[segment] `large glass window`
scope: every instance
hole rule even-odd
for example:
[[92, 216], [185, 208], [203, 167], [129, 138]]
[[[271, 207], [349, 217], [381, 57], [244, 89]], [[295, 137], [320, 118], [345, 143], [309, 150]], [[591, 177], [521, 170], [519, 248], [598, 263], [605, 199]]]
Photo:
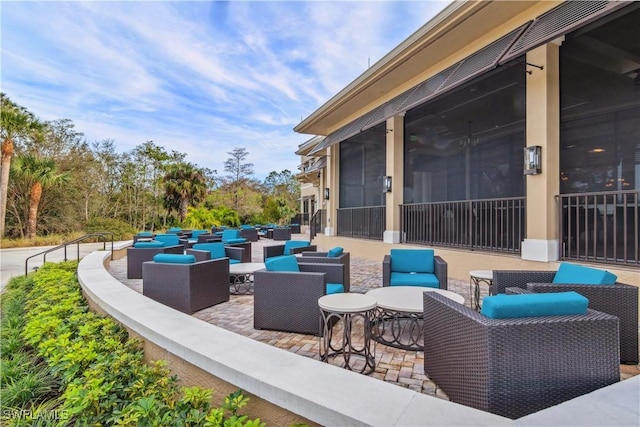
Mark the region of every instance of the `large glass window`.
[[480, 77], [452, 92], [424, 104], [407, 112], [405, 118], [405, 150], [404, 203], [416, 203], [510, 197], [522, 196], [524, 192], [524, 180], [522, 168], [522, 159], [525, 142], [526, 95], [525, 86], [526, 75], [524, 65], [521, 60]]
[[561, 178], [561, 194], [572, 193], [614, 191], [640, 189], [640, 38], [637, 33], [640, 20], [640, 5], [632, 5], [605, 19], [600, 20], [567, 35], [561, 47], [560, 65], [561, 93], [561, 152], [560, 156]]
[[382, 123], [351, 138], [340, 143], [340, 207], [345, 208], [386, 205], [385, 198], [382, 191], [386, 165], [386, 123]]

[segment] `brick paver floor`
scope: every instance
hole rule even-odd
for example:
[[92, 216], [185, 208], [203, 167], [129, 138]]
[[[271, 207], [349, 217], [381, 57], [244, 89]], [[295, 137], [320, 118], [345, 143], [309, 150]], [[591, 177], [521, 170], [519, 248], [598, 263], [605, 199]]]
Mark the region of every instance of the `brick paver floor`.
[[[255, 340], [307, 357], [319, 360], [319, 337], [283, 332], [253, 329], [253, 295], [231, 295], [229, 302], [217, 305], [194, 313], [194, 317]], [[375, 347], [376, 369], [369, 376], [423, 393], [447, 399], [446, 395], [424, 374], [423, 351], [408, 351], [376, 343]], [[351, 292], [364, 293], [369, 290], [381, 286], [382, 280], [382, 260], [377, 262], [355, 257], [351, 255]], [[138, 292], [142, 292], [142, 280], [131, 280], [126, 278], [126, 257], [116, 261], [112, 261], [108, 269], [115, 278]], [[466, 305], [471, 306], [469, 282], [449, 279], [448, 289], [464, 297]], [[252, 244], [252, 261], [262, 262], [264, 245], [280, 244], [271, 240], [262, 239]], [[638, 365], [621, 365], [621, 379], [640, 374]], [[305, 235], [297, 235], [292, 238], [304, 239]], [[337, 360], [330, 363], [338, 364]], [[486, 293], [486, 288], [481, 290]]]

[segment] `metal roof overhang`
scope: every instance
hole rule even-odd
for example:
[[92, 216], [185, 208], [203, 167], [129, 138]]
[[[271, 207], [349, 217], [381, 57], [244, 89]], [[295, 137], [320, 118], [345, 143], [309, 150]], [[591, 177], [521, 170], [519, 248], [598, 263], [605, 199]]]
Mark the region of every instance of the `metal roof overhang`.
[[[310, 151], [311, 155], [383, 121], [393, 115], [401, 113], [430, 98], [448, 91], [487, 70], [493, 68], [602, 15], [630, 3], [626, 1], [571, 1], [567, 2], [493, 1], [471, 2], [453, 2], [433, 19], [297, 126], [293, 130], [304, 133], [309, 132], [321, 135], [330, 134]], [[412, 81], [420, 72], [461, 48], [460, 44], [471, 44], [483, 34], [500, 25], [505, 26], [504, 36], [492, 42], [469, 56], [407, 88], [397, 83], [403, 81]], [[399, 94], [383, 99], [385, 86], [390, 94], [393, 87]], [[363, 113], [364, 108], [378, 99], [378, 106]]]

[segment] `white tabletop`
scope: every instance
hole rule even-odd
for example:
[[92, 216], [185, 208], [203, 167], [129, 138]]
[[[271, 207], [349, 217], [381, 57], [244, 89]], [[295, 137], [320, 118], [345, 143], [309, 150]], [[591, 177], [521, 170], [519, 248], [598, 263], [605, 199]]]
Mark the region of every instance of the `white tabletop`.
[[379, 308], [390, 310], [413, 313], [423, 313], [423, 292], [435, 292], [440, 294], [461, 304], [464, 304], [464, 297], [453, 292], [441, 289], [435, 288], [416, 286], [391, 286], [387, 287], [378, 288], [368, 291], [365, 295], [373, 297], [376, 301]]
[[469, 273], [471, 277], [480, 279], [489, 280], [493, 280], [493, 271], [491, 270], [473, 270]]
[[337, 293], [324, 296], [318, 299], [318, 303], [321, 309], [328, 312], [345, 313], [362, 312], [376, 308], [376, 300], [369, 296], [357, 293]]
[[253, 263], [238, 263], [230, 264], [229, 269], [230, 274], [251, 274], [258, 270], [264, 269], [266, 264], [257, 262], [256, 263], [252, 262]]

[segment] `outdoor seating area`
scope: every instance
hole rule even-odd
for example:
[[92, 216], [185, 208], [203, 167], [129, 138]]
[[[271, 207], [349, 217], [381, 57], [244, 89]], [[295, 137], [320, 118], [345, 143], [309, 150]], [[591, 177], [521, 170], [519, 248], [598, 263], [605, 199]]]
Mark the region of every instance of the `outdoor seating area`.
[[[522, 368], [519, 361], [502, 360], [499, 354], [485, 354], [460, 345], [474, 346], [501, 336], [495, 331], [508, 330], [507, 324], [522, 323], [522, 319], [487, 319], [486, 315], [474, 309], [468, 282], [447, 279], [443, 288], [440, 283], [427, 289], [452, 293], [451, 297], [440, 294], [431, 298], [448, 307], [456, 307], [451, 321], [445, 321], [443, 315], [425, 305], [414, 310], [411, 300], [400, 304], [394, 295], [379, 300], [381, 308], [362, 318], [379, 328], [376, 335], [354, 336], [354, 349], [366, 338], [376, 341], [373, 350], [374, 361], [363, 368], [358, 364], [354, 370], [370, 371], [370, 376], [424, 393], [511, 418], [516, 418], [618, 381], [621, 374], [629, 376], [638, 374], [638, 366], [620, 365], [622, 340], [617, 334], [618, 318], [609, 314], [590, 310], [576, 329], [569, 325], [563, 335], [559, 331], [558, 342], [569, 342], [569, 337], [589, 336], [589, 330], [579, 329], [586, 325], [594, 324], [592, 318], [606, 325], [597, 337], [566, 350], [584, 352], [584, 363], [575, 364], [576, 377], [584, 377], [580, 370], [590, 366], [595, 380], [582, 384], [569, 384], [570, 391], [559, 391], [550, 398], [544, 392], [520, 409], [511, 403], [482, 401], [489, 395], [494, 396], [496, 388], [507, 390], [509, 385], [491, 383], [491, 379], [484, 375], [485, 385], [469, 376], [469, 372], [495, 372], [496, 366], [503, 370], [512, 363], [516, 372], [505, 374], [517, 383], [525, 382], [527, 374], [535, 381], [536, 363]], [[219, 302], [208, 303], [203, 307], [184, 305], [178, 309], [203, 320], [232, 331], [317, 360], [322, 359], [319, 339], [325, 332], [318, 300], [325, 295], [336, 293], [353, 293], [375, 295], [374, 290], [411, 288], [421, 295], [421, 285], [383, 286], [386, 269], [391, 280], [393, 258], [404, 254], [395, 250], [378, 263], [353, 258], [338, 247], [321, 253], [306, 240], [295, 240], [289, 256], [284, 254], [284, 244], [261, 238], [250, 250], [249, 256], [256, 267], [235, 271], [235, 287]], [[400, 262], [400, 272], [414, 275], [428, 269], [446, 274], [447, 264], [431, 250], [406, 249], [405, 265]], [[499, 346], [534, 355], [553, 343], [546, 331], [542, 343], [526, 338], [532, 347], [528, 350], [521, 345], [523, 338]], [[548, 316], [531, 320], [531, 337], [541, 334], [533, 325], [540, 323], [555, 328], [565, 327], [560, 315], [548, 322]], [[569, 367], [556, 365], [545, 374], [546, 385], [564, 381], [561, 373]], [[217, 243], [228, 259], [243, 260], [245, 249]], [[147, 296], [147, 281], [120, 280]], [[196, 265], [203, 258], [214, 257], [195, 246], [186, 253], [198, 258]], [[342, 337], [342, 322], [334, 321], [332, 336]], [[530, 292], [526, 283], [518, 289], [515, 282], [504, 290]], [[499, 271], [495, 271], [493, 289], [502, 283]], [[228, 263], [227, 270], [220, 276], [226, 278], [226, 293], [230, 288]], [[522, 400], [517, 389], [508, 393], [513, 399]], [[278, 253], [266, 258], [270, 247], [278, 247]], [[586, 349], [597, 344], [599, 349], [593, 356]], [[237, 291], [245, 279], [252, 282], [242, 291]], [[456, 334], [441, 331], [441, 324], [447, 324], [446, 330], [456, 329]], [[482, 309], [490, 310], [491, 306], [485, 296]], [[468, 333], [462, 325], [478, 323]], [[424, 267], [424, 258], [433, 260], [433, 266]], [[345, 280], [345, 268], [349, 269], [349, 281]], [[594, 288], [617, 285], [588, 285]], [[635, 330], [637, 340], [638, 324], [636, 319]], [[120, 260], [112, 263], [116, 270]], [[506, 331], [505, 336], [518, 335]]]

